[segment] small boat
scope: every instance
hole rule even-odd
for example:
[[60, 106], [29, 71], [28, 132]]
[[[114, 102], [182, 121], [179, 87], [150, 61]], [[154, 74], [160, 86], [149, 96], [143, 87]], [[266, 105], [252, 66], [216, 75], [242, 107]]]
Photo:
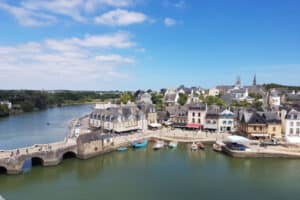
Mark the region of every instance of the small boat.
[[213, 144], [213, 150], [217, 152], [222, 152], [222, 146], [224, 146], [224, 143], [220, 142], [217, 141], [217, 142]]
[[196, 144], [198, 147], [198, 149], [204, 150], [205, 148], [204, 144], [200, 142], [197, 142]]
[[133, 142], [132, 145], [133, 148], [143, 148], [147, 146], [148, 144], [148, 140], [144, 139], [146, 140], [141, 140]]
[[191, 150], [195, 151], [198, 150], [198, 145], [194, 143], [191, 145]]
[[164, 141], [157, 141], [153, 146], [154, 151], [155, 150], [158, 150], [164, 147]]
[[176, 148], [178, 144], [177, 142], [173, 141], [171, 141], [168, 146], [170, 147], [168, 148]]
[[126, 151], [128, 148], [126, 147], [119, 147], [117, 150], [117, 151], [122, 152]]

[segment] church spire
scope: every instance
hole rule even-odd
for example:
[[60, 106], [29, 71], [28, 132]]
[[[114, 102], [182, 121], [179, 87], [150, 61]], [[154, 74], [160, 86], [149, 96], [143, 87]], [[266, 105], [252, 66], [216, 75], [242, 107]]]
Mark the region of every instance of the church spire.
[[240, 88], [241, 86], [241, 80], [240, 76], [237, 76], [237, 78], [236, 82], [235, 87]]
[[256, 86], [257, 82], [256, 77], [256, 73], [254, 76], [253, 82], [253, 86]]

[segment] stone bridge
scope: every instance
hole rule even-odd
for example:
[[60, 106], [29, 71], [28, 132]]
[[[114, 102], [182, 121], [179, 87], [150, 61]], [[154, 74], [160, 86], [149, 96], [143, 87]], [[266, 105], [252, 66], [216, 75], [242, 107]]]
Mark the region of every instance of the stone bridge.
[[1, 151], [0, 154], [0, 173], [13, 174], [18, 174], [22, 172], [25, 161], [31, 161], [32, 165], [52, 166], [57, 165], [65, 158], [74, 157], [78, 157], [78, 149], [77, 145], [76, 138], [66, 138], [64, 141], [60, 142], [45, 144], [36, 145], [26, 148], [17, 149], [13, 150]]

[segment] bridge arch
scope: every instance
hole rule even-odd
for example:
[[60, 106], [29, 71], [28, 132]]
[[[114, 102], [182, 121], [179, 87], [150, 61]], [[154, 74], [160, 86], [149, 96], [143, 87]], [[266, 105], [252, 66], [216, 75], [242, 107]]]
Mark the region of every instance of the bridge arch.
[[44, 165], [44, 161], [43, 158], [35, 156], [36, 157], [31, 157], [31, 162], [32, 166], [43, 166]]
[[77, 157], [77, 153], [76, 153], [73, 151], [67, 151], [63, 153], [61, 157], [62, 160], [70, 159], [75, 158]]
[[3, 166], [0, 166], [0, 175], [6, 175], [7, 173], [7, 168]]

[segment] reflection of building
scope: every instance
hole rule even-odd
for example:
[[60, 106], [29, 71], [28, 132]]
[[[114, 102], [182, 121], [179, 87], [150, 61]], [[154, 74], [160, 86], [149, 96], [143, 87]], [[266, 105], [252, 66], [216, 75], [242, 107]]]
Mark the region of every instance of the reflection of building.
[[134, 105], [120, 105], [122, 106], [115, 107], [111, 107], [103, 109], [95, 109], [90, 115], [90, 126], [93, 128], [100, 128], [106, 131], [110, 131], [118, 133], [127, 132], [137, 130], [145, 130], [147, 127], [147, 120], [145, 114]]

